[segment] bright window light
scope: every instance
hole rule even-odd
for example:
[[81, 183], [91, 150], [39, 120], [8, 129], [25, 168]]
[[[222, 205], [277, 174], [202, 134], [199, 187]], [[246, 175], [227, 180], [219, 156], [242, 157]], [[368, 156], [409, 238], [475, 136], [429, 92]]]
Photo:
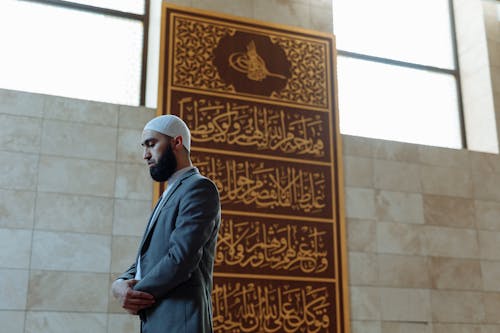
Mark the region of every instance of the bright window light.
[[463, 148], [460, 101], [453, 35], [449, 0], [333, 0], [334, 28], [339, 56], [337, 62], [340, 123], [340, 131], [345, 134], [428, 145], [455, 148]]
[[448, 0], [355, 0], [333, 0], [334, 28], [337, 39], [337, 45], [338, 49], [356, 53], [449, 69], [454, 69], [452, 38]]
[[456, 82], [452, 75], [395, 66], [339, 56], [338, 60], [340, 125], [341, 132], [346, 134], [428, 145], [456, 148], [461, 148], [461, 135]]
[[0, 55], [0, 88], [18, 90], [121, 104], [138, 105], [140, 98], [140, 80], [141, 72], [143, 28], [143, 22], [30, 2], [2, 0], [0, 4], [0, 44], [2, 48]]

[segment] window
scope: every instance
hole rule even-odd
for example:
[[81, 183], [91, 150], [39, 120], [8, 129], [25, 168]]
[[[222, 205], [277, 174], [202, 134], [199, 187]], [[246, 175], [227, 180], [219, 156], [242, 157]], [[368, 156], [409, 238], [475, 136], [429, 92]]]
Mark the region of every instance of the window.
[[460, 84], [453, 23], [452, 4], [451, 0], [377, 0], [333, 0], [334, 31], [337, 38], [340, 127], [342, 133], [398, 141], [454, 148], [465, 148], [461, 103]]
[[9, 0], [0, 2], [0, 41], [2, 48], [0, 59], [0, 88], [19, 90], [128, 105], [144, 105], [147, 32], [149, 0], [84, 0], [78, 1], [38, 0], [24, 1]]

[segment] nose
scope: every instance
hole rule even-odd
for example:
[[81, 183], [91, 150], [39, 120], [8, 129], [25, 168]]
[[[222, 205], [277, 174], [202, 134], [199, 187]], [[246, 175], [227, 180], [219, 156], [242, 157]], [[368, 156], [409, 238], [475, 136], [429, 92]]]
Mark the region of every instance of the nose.
[[151, 154], [149, 150], [150, 149], [144, 149], [143, 158], [143, 159], [148, 160], [151, 158]]

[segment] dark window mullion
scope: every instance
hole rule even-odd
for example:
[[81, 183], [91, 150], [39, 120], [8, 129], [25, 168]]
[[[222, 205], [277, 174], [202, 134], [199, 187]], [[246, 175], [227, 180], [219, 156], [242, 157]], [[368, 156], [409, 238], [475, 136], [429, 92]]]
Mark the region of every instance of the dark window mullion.
[[460, 69], [459, 62], [457, 41], [456, 26], [454, 10], [453, 0], [448, 0], [449, 6], [449, 13], [452, 38], [452, 44], [454, 60], [455, 69], [456, 75], [455, 73], [456, 82], [458, 103], [460, 124], [461, 128], [462, 146], [466, 150], [468, 146], [467, 143], [465, 123], [464, 115], [463, 100], [461, 82]]
[[92, 13], [102, 14], [117, 17], [130, 19], [135, 20], [144, 21], [144, 17], [148, 14], [146, 12], [144, 15], [127, 12], [120, 11], [107, 8], [99, 7], [67, 1], [59, 0], [19, 0], [21, 1], [38, 3], [42, 4], [55, 6], [84, 11]]
[[150, 7], [150, 0], [145, 0], [144, 7], [145, 5], [144, 14], [145, 12], [143, 23], [143, 39], [142, 62], [141, 74], [140, 95], [140, 99], [139, 106], [145, 106], [146, 98], [146, 91], [147, 71], [148, 45], [149, 29]]
[[392, 65], [409, 68], [411, 68], [449, 74], [457, 77], [457, 71], [453, 69], [448, 69], [408, 62], [400, 61], [392, 59], [373, 56], [362, 54], [341, 50], [337, 50], [339, 55], [353, 58], [363, 60]]

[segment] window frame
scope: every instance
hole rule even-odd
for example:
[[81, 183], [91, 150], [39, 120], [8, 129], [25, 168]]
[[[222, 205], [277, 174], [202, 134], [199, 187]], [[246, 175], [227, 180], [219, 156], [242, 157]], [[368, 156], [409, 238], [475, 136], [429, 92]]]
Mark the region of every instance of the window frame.
[[[461, 82], [458, 52], [456, 26], [453, 0], [448, 0], [449, 17], [453, 58], [453, 69], [442, 68], [397, 60], [393, 59], [380, 57], [337, 49], [337, 55], [345, 57], [383, 64], [432, 72], [451, 75], [455, 78], [457, 94], [458, 114], [460, 127], [461, 141], [461, 149], [467, 149], [467, 144], [464, 115]], [[335, 0], [332, 0], [332, 7], [335, 11]], [[335, 23], [334, 21], [333, 30], [335, 33]]]
[[142, 23], [143, 27], [142, 59], [140, 79], [139, 106], [145, 106], [146, 96], [146, 82], [148, 50], [148, 39], [150, 16], [150, 0], [144, 0], [144, 14], [138, 14], [130, 12], [126, 12], [107, 8], [77, 3], [71, 1], [57, 0], [20, 0], [20, 1], [37, 3], [47, 5], [63, 8], [77, 10], [96, 14], [100, 14], [113, 17], [122, 18], [138, 21]]

